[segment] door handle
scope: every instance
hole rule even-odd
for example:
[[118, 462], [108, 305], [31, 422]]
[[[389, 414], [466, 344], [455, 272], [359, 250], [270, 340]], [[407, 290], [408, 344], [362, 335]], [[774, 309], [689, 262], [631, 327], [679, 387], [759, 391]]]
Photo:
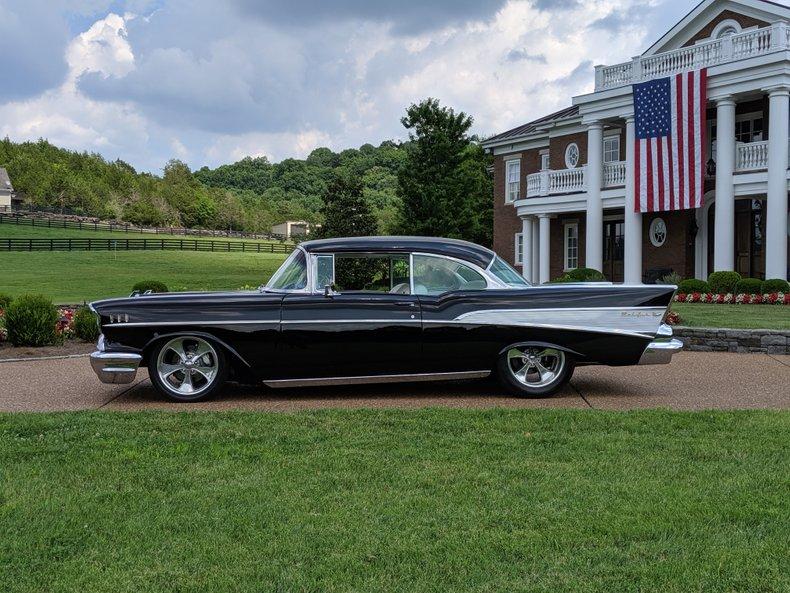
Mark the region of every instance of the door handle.
[[396, 306], [405, 307], [415, 307], [416, 303], [413, 301], [396, 301], [395, 304]]

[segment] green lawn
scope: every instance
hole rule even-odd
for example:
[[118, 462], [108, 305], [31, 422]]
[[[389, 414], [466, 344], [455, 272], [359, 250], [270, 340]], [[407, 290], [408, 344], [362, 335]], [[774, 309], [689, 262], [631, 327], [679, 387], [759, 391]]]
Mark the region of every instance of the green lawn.
[[286, 414], [224, 413], [115, 413], [0, 415], [0, 589], [5, 593], [29, 592], [276, 591], [570, 592], [657, 591], [664, 593], [751, 591], [767, 593], [789, 591], [790, 414], [778, 412], [636, 412], [460, 410], [382, 411], [363, 410]]
[[86, 229], [82, 230], [76, 229], [52, 228], [4, 223], [0, 223], [0, 238], [107, 238], [123, 240], [127, 238], [134, 239], [140, 238], [157, 239], [198, 239], [207, 240], [262, 243], [280, 243], [276, 241], [268, 241], [264, 239], [246, 239], [176, 234], [178, 235], [131, 232], [117, 232], [106, 230], [95, 231]]
[[685, 303], [673, 303], [671, 308], [681, 316], [681, 325], [701, 327], [717, 327], [755, 329], [790, 329], [790, 307], [775, 305], [736, 305]]
[[233, 290], [245, 285], [257, 286], [265, 282], [283, 261], [286, 254], [222, 253], [179, 251], [57, 252], [12, 252], [0, 253], [0, 291], [16, 296], [27, 292], [46, 294], [57, 303], [74, 304], [111, 296], [127, 296], [136, 282], [143, 280], [159, 280], [165, 282], [171, 290]]

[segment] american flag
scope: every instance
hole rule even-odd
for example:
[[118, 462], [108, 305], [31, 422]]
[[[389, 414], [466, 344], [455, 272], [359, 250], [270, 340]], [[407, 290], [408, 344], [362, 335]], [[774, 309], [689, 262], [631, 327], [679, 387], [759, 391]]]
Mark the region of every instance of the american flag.
[[705, 154], [706, 110], [707, 94], [706, 90], [707, 70], [703, 69], [633, 85], [636, 132], [635, 159], [635, 212], [667, 211], [702, 207]]

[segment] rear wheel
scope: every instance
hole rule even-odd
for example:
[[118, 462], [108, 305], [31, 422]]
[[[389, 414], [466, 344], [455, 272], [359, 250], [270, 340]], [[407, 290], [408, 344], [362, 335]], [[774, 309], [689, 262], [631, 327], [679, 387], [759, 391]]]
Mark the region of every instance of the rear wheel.
[[227, 363], [222, 349], [201, 337], [185, 335], [162, 341], [152, 352], [149, 365], [149, 375], [152, 382], [159, 392], [172, 400], [182, 402], [192, 402], [206, 399], [214, 395], [224, 382], [227, 375]]
[[513, 346], [504, 351], [500, 356], [498, 362], [498, 374], [501, 382], [518, 396], [534, 398], [541, 397], [547, 397], [558, 391], [571, 377], [573, 370], [573, 361], [569, 355], [563, 351], [554, 347], [532, 346]]

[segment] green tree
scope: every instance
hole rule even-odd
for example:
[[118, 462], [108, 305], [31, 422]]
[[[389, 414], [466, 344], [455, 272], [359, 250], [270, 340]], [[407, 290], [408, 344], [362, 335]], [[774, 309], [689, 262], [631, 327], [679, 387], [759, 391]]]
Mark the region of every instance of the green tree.
[[361, 236], [371, 236], [377, 233], [377, 222], [368, 204], [363, 195], [363, 188], [361, 183], [355, 179], [338, 175], [331, 181], [323, 198], [324, 204], [322, 211], [324, 222], [317, 234], [321, 238], [336, 237]]
[[410, 143], [406, 146], [406, 159], [398, 174], [398, 195], [401, 199], [399, 229], [401, 233], [428, 236], [442, 236], [465, 239], [490, 246], [492, 238], [492, 204], [493, 184], [487, 169], [490, 159], [468, 134], [474, 120], [463, 112], [456, 113], [452, 108], [442, 107], [436, 99], [429, 98], [409, 107], [401, 121], [409, 132]]

